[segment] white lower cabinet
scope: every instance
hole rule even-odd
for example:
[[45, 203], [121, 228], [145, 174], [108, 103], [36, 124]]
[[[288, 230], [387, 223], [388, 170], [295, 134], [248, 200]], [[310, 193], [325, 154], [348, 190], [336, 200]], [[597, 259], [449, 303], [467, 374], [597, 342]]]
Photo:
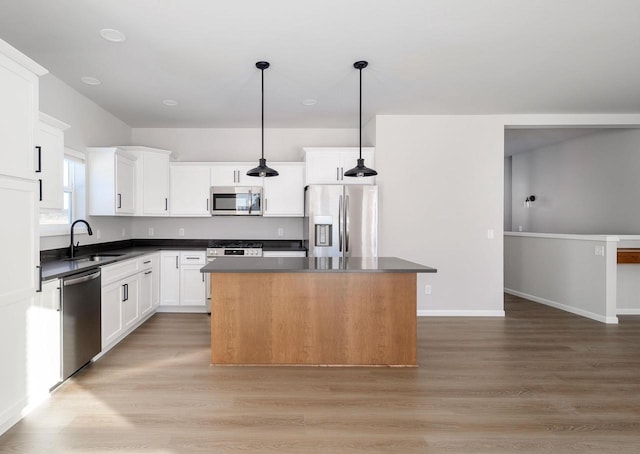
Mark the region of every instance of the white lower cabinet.
[[102, 285], [101, 299], [102, 315], [101, 313], [102, 337], [102, 349], [103, 349], [117, 339], [122, 333], [122, 327], [121, 304], [123, 292], [123, 288], [121, 282], [117, 282], [109, 285]]
[[34, 300], [34, 305], [28, 315], [29, 337], [29, 353], [28, 357], [29, 369], [29, 391], [30, 399], [37, 401], [48, 394], [49, 390], [58, 384], [61, 380], [61, 323], [60, 300], [60, 284], [58, 279], [42, 283], [42, 290]]
[[205, 282], [206, 276], [199, 271], [206, 264], [206, 253], [202, 251], [162, 251], [161, 256], [161, 290], [159, 311], [206, 312], [206, 291]]
[[[153, 313], [153, 301], [154, 289], [153, 268], [158, 262], [158, 254], [151, 254], [102, 267], [102, 353], [106, 352], [121, 340]], [[156, 289], [154, 293], [160, 293]], [[155, 283], [160, 284], [156, 279]]]

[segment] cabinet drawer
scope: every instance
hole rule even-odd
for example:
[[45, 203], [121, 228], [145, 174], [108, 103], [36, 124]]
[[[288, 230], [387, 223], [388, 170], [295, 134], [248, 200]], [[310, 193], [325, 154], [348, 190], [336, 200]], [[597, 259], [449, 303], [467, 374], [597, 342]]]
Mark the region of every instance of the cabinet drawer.
[[206, 254], [203, 250], [202, 252], [198, 251], [192, 251], [188, 252], [184, 251], [180, 253], [180, 264], [184, 264], [203, 265], [206, 263]]
[[138, 257], [113, 264], [104, 266], [101, 267], [102, 273], [101, 279], [102, 287], [110, 283], [127, 277], [138, 272], [140, 263]]
[[137, 259], [139, 263], [137, 267], [141, 270], [147, 270], [153, 268], [158, 263], [159, 259], [159, 255], [156, 253], [152, 254], [151, 254], [143, 256]]

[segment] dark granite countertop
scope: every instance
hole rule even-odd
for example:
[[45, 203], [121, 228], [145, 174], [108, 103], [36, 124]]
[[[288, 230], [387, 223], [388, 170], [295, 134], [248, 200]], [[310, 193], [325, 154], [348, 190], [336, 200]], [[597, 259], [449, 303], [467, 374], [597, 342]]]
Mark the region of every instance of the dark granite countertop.
[[202, 273], [247, 273], [266, 272], [270, 273], [277, 272], [291, 273], [306, 272], [361, 272], [402, 273], [436, 273], [436, 269], [394, 257], [363, 258], [359, 257], [340, 258], [336, 257], [286, 257], [282, 258], [248, 257], [238, 260], [237, 258], [219, 257], [201, 268]]
[[[79, 247], [76, 257], [81, 258], [97, 254], [119, 254], [116, 256], [102, 259], [98, 262], [88, 260], [84, 261], [80, 260], [73, 261], [69, 260], [69, 248], [63, 248], [41, 251], [41, 261], [42, 281], [68, 276], [80, 272], [162, 250], [205, 250], [210, 240], [204, 239], [134, 239], [112, 242], [91, 244]], [[263, 242], [263, 250], [272, 251], [295, 251], [306, 250], [302, 245], [302, 240], [254, 240]]]
[[[44, 281], [72, 275], [82, 271], [90, 270], [91, 269], [148, 254], [160, 251], [162, 249], [166, 250], [171, 248], [165, 247], [161, 248], [157, 247], [131, 247], [129, 248], [115, 249], [89, 254], [114, 254], [114, 256], [102, 259], [98, 262], [89, 260], [81, 260], [89, 255], [82, 255], [76, 256], [77, 260], [63, 259], [45, 262], [41, 264], [42, 270], [42, 280]], [[180, 250], [188, 250], [188, 248], [181, 247]]]

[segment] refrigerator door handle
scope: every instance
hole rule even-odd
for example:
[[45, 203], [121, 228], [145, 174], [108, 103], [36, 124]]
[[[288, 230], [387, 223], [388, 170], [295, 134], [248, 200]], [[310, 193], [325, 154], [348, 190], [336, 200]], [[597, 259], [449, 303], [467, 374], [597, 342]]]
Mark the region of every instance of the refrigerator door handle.
[[349, 215], [350, 217], [349, 208], [349, 197], [347, 194], [345, 197], [345, 213], [344, 217], [345, 229], [345, 253], [349, 253], [349, 240], [350, 228]]
[[338, 221], [339, 235], [338, 234], [339, 244], [339, 250], [342, 254], [343, 248], [342, 244], [343, 240], [343, 221], [342, 216], [343, 208], [342, 204], [343, 198], [341, 194], [339, 198]]

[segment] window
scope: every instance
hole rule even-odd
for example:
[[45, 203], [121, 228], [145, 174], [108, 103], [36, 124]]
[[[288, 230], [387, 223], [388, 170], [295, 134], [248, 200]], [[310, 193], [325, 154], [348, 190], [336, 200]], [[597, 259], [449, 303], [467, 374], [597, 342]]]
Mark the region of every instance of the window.
[[73, 156], [65, 154], [63, 165], [63, 210], [41, 210], [39, 219], [41, 236], [56, 235], [68, 233], [69, 225], [76, 219], [84, 217], [84, 191], [85, 169], [84, 162]]

